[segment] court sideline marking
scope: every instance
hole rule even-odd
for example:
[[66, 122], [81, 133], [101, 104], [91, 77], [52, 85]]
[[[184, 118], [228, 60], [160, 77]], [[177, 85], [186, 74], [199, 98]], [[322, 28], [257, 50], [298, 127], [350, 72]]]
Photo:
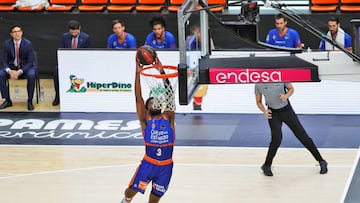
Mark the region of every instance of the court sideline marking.
[[[139, 163], [136, 163], [132, 164], [111, 165], [107, 166], [97, 166], [78, 168], [49, 171], [37, 172], [33, 173], [29, 173], [14, 175], [0, 177], [0, 180], [10, 179], [15, 178], [31, 176], [42, 175], [50, 174], [63, 173], [73, 172], [77, 171], [94, 170], [102, 169], [115, 168], [130, 167], [135, 167], [140, 164]], [[175, 166], [184, 166], [188, 167], [191, 166], [212, 167], [254, 167], [259, 168], [261, 164], [223, 164], [205, 163], [201, 164], [187, 163], [178, 163], [177, 165], [175, 161]], [[315, 165], [276, 165], [275, 163], [274, 167], [299, 168], [312, 168], [317, 166]], [[331, 168], [350, 168], [353, 166], [341, 166], [337, 165], [339, 166], [331, 166]]]

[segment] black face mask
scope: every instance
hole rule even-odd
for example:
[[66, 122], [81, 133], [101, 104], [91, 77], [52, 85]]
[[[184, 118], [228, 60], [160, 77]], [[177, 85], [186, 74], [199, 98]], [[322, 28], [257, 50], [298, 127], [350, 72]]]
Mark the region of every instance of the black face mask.
[[161, 110], [159, 109], [150, 109], [149, 112], [152, 117], [156, 116], [161, 114]]

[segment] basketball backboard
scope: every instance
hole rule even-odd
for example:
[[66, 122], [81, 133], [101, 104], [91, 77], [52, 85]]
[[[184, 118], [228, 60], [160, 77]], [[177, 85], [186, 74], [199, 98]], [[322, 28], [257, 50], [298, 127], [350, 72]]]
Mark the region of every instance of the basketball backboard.
[[179, 47], [180, 61], [178, 69], [179, 77], [178, 75], [179, 83], [179, 101], [180, 105], [187, 105], [190, 101], [199, 84], [199, 59], [209, 54], [210, 51], [209, 46], [209, 38], [207, 12], [204, 10], [197, 11], [198, 1], [196, 0], [186, 0], [183, 4], [178, 11], [178, 27]]
[[[258, 39], [257, 30], [257, 24], [252, 22], [236, 19], [236, 23], [233, 19], [223, 19], [224, 21], [218, 19], [210, 10], [213, 6], [207, 6], [206, 0], [186, 0], [178, 11], [178, 27], [179, 49], [180, 57], [179, 70], [179, 101], [180, 105], [188, 105], [192, 99], [193, 94], [195, 93], [199, 84], [200, 71], [199, 65], [201, 60], [205, 60], [211, 56], [211, 50], [215, 49], [214, 42], [214, 38], [213, 33], [210, 33], [210, 23], [217, 28], [216, 41], [217, 39], [217, 46], [223, 49], [246, 48], [264, 48], [256, 43]], [[231, 38], [234, 43], [227, 47], [223, 47], [222, 39], [225, 35], [227, 39]], [[209, 17], [211, 18], [209, 22]]]
[[[258, 33], [257, 24], [259, 20], [256, 9], [250, 16], [245, 12], [241, 12], [237, 18], [218, 17], [209, 11], [211, 7], [206, 5], [206, 0], [186, 0], [178, 11], [178, 29], [180, 61], [178, 68], [179, 102], [180, 105], [188, 105], [193, 98], [199, 84], [237, 84], [267, 82], [319, 82], [318, 65], [313, 63], [314, 61], [305, 60], [295, 55], [303, 52], [302, 48], [292, 48], [277, 46], [266, 44], [258, 40]], [[192, 42], [197, 41], [196, 36], [189, 33], [193, 24], [199, 24], [201, 43], [196, 46], [188, 46]], [[211, 52], [209, 46], [213, 40], [217, 48]], [[227, 43], [225, 47], [221, 42], [225, 38], [233, 43]], [[250, 5], [241, 3], [242, 11]], [[229, 77], [227, 81], [219, 80], [219, 78]], [[212, 29], [211, 38], [209, 33], [210, 24]], [[267, 75], [272, 75], [277, 77], [267, 77]], [[253, 75], [256, 79], [250, 79]], [[199, 3], [202, 8], [198, 9]]]

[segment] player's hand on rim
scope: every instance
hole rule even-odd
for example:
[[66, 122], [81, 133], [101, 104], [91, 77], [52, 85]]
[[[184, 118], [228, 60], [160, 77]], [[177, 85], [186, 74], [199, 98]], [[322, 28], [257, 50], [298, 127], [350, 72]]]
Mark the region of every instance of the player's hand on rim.
[[163, 70], [162, 64], [158, 57], [156, 56], [154, 63], [154, 65], [158, 70], [160, 73], [164, 73], [164, 68]]

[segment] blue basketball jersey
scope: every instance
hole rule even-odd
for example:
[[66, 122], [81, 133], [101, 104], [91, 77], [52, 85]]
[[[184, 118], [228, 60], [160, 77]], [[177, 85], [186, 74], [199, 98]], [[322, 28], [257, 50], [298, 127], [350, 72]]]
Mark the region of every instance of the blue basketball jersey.
[[108, 37], [108, 48], [124, 49], [125, 48], [137, 48], [137, 45], [135, 37], [131, 34], [130, 33], [126, 33], [125, 39], [121, 42], [119, 42], [117, 35], [114, 33]]
[[145, 44], [146, 45], [153, 46], [151, 47], [159, 49], [164, 48], [177, 48], [175, 38], [173, 34], [167, 31], [165, 31], [165, 36], [163, 40], [162, 41], [158, 41], [156, 38], [155, 34], [152, 32], [149, 34], [148, 35], [146, 39]]
[[142, 161], [132, 179], [129, 185], [131, 188], [142, 193], [144, 193], [147, 186], [152, 181], [152, 193], [161, 196], [167, 191], [172, 174], [173, 164], [172, 158], [175, 135], [174, 131], [171, 126], [169, 122], [164, 115], [159, 119], [155, 119], [149, 118], [146, 127], [143, 131], [144, 141], [145, 141], [146, 153]]
[[147, 125], [143, 132], [144, 139], [146, 148], [146, 156], [155, 160], [160, 161], [168, 160], [172, 158], [174, 141], [175, 139], [175, 135], [173, 130], [170, 125], [170, 124], [164, 114], [160, 119], [156, 120], [149, 118]]
[[273, 45], [286, 47], [293, 48], [297, 48], [301, 47], [301, 42], [300, 37], [297, 31], [290, 28], [287, 28], [287, 30], [284, 35], [280, 36], [278, 33], [277, 29], [274, 29], [270, 30], [266, 38], [266, 43]]

